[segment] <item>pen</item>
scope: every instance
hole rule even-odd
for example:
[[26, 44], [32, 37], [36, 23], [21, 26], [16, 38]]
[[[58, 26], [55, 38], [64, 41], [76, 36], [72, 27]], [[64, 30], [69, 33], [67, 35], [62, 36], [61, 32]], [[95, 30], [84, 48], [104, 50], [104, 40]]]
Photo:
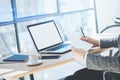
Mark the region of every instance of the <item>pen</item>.
[[85, 38], [85, 35], [83, 31], [82, 27], [80, 27], [82, 33]]

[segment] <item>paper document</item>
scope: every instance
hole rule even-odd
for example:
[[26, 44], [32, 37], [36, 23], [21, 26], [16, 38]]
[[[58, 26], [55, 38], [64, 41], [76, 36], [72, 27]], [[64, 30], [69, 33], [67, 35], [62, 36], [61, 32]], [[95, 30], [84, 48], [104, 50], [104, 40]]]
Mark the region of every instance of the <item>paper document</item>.
[[77, 32], [73, 31], [68, 32], [70, 33], [66, 33], [67, 37], [71, 42], [72, 46], [76, 48], [81, 48], [87, 51], [93, 46], [93, 45], [87, 42], [80, 40], [80, 37], [82, 37], [82, 33]]

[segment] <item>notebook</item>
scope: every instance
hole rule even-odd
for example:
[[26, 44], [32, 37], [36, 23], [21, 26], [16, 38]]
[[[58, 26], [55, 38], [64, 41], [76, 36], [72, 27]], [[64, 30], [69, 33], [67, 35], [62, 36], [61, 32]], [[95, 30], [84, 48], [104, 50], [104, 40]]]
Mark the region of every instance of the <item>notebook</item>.
[[68, 39], [71, 41], [72, 46], [74, 46], [76, 48], [81, 48], [87, 51], [92, 48], [93, 44], [91, 44], [85, 41], [80, 40], [80, 36], [81, 38], [83, 36], [82, 31], [79, 32], [71, 31], [68, 33], [67, 34]]
[[28, 60], [29, 56], [27, 55], [15, 54], [13, 54], [9, 56], [2, 60], [4, 61], [8, 61], [19, 62], [26, 62]]
[[38, 52], [39, 53], [43, 53], [41, 52], [46, 53], [50, 53], [57, 54], [57, 53], [59, 54], [67, 52], [71, 50], [71, 44], [68, 42], [67, 41], [63, 41], [62, 37], [54, 20], [49, 20], [51, 21], [47, 21], [43, 22], [30, 25], [27, 26], [28, 31], [31, 37], [36, 49]]

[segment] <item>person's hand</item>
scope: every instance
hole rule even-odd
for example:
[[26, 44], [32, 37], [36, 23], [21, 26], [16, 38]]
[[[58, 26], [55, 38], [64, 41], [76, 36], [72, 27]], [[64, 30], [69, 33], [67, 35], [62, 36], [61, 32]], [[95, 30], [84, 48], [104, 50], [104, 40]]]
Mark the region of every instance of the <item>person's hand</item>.
[[85, 56], [86, 51], [82, 49], [78, 49], [73, 47], [71, 47], [72, 52], [75, 60], [79, 62], [84, 63], [85, 59], [84, 60]]
[[87, 51], [91, 54], [97, 54], [105, 51], [109, 48], [93, 48]]
[[89, 43], [93, 44], [93, 47], [97, 47], [100, 46], [99, 41], [90, 37], [86, 37], [88, 36], [84, 37], [81, 37], [80, 39]]

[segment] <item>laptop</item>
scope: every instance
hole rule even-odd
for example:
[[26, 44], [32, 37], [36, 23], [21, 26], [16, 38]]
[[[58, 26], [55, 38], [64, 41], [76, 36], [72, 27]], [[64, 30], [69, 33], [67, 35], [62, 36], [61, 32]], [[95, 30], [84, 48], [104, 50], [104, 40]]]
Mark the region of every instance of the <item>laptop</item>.
[[31, 37], [36, 49], [38, 53], [48, 53], [53, 54], [51, 53], [56, 54], [62, 54], [67, 52], [71, 50], [71, 44], [67, 41], [65, 41], [63, 40], [61, 35], [59, 31], [55, 22], [53, 21], [55, 20], [49, 20], [51, 21], [47, 21], [43, 22], [30, 25], [27, 26], [28, 31]]

